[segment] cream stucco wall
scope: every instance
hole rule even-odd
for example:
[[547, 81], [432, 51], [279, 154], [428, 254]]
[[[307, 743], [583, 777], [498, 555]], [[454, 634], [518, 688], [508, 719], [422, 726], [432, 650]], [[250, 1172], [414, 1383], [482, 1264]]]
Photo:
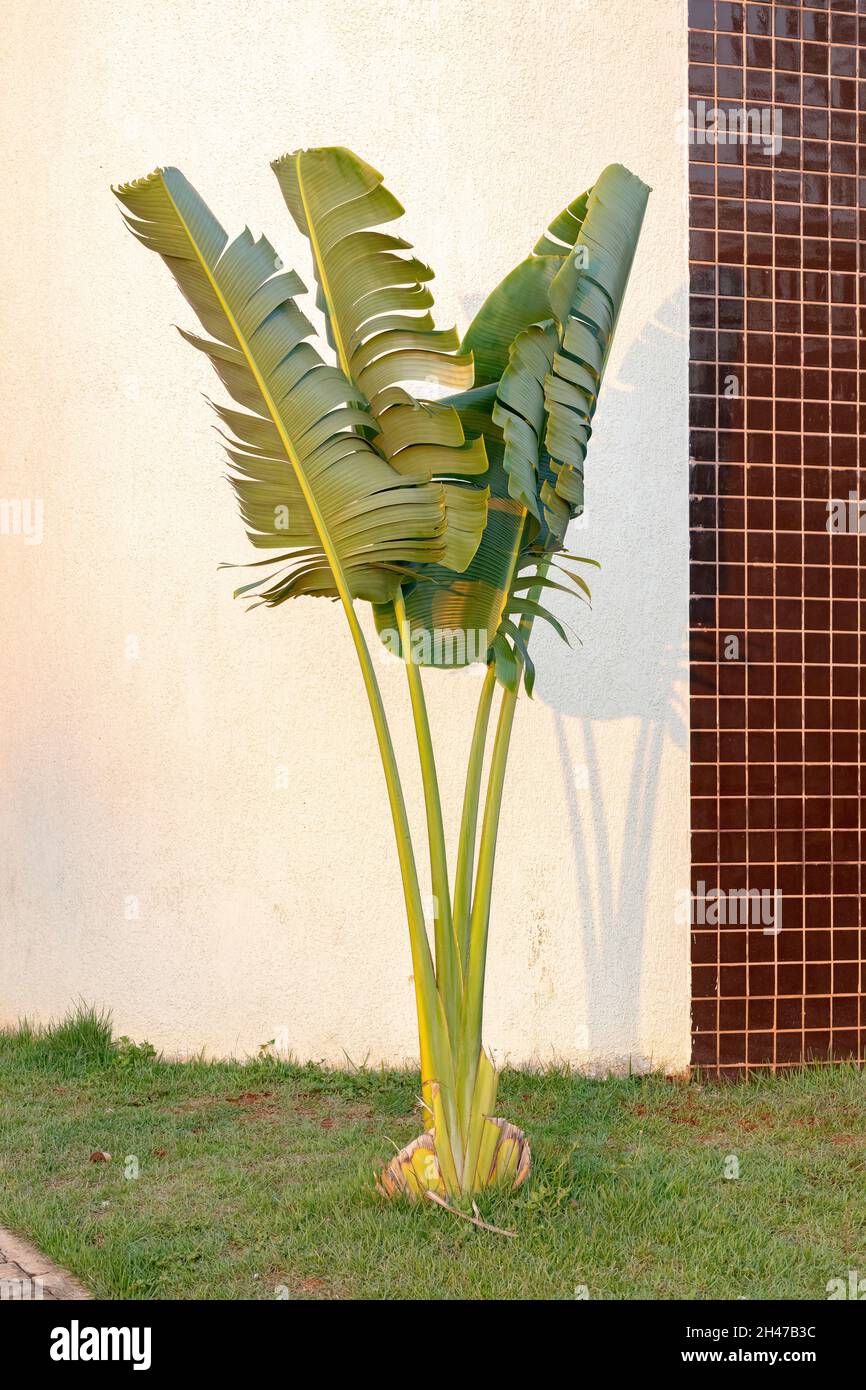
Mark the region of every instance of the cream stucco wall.
[[[207, 366], [169, 326], [191, 318], [164, 269], [125, 232], [107, 185], [170, 163], [180, 165], [231, 231], [248, 222], [306, 275], [305, 246], [286, 215], [268, 160], [297, 145], [347, 143], [380, 168], [409, 211], [405, 232], [435, 266], [438, 322], [465, 325], [486, 291], [529, 247], [547, 220], [610, 160], [624, 161], [655, 188], [589, 455], [588, 523], [576, 536], [604, 564], [575, 654], [538, 632], [538, 696], [519, 708], [501, 835], [486, 1034], [498, 1057], [676, 1068], [688, 1061], [687, 927], [674, 921], [674, 893], [688, 883], [686, 710], [680, 693], [687, 600], [685, 161], [673, 131], [685, 84], [685, 0], [347, 0], [20, 0], [3, 15], [1, 105], [8, 142], [2, 234], [2, 498], [44, 506], [42, 543], [0, 534], [3, 587], [0, 1023], [61, 1013], [78, 995], [113, 1008], [117, 1030], [172, 1050], [247, 1053], [275, 1035], [300, 1058], [400, 1060], [416, 1053], [409, 957], [384, 789], [359, 676], [339, 610], [319, 600], [246, 614], [216, 562], [249, 558], [201, 392], [216, 390]], [[478, 678], [434, 673], [427, 682], [449, 820], [455, 827]], [[419, 798], [403, 671], [382, 661], [379, 670], [411, 801]]]

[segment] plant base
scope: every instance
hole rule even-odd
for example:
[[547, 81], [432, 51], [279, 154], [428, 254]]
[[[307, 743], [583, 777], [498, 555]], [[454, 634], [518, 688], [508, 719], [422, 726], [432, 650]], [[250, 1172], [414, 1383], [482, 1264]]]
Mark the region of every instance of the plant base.
[[435, 1131], [431, 1129], [418, 1136], [402, 1149], [376, 1177], [376, 1190], [387, 1198], [405, 1196], [414, 1201], [432, 1192], [442, 1197], [466, 1195], [495, 1186], [515, 1190], [527, 1179], [531, 1170], [531, 1154], [529, 1140], [518, 1127], [501, 1118], [489, 1117], [486, 1123], [499, 1131], [488, 1157], [487, 1146], [471, 1180], [465, 1180], [456, 1191], [449, 1191], [441, 1170], [435, 1142]]

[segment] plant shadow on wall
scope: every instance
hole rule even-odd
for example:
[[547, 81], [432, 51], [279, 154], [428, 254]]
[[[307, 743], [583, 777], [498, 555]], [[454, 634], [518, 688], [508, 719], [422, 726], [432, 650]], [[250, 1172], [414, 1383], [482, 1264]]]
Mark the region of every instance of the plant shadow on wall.
[[[529, 1143], [520, 1130], [496, 1114], [497, 1073], [482, 1041], [484, 989], [497, 834], [514, 716], [521, 687], [531, 696], [536, 672], [528, 641], [537, 621], [568, 640], [548, 598], [590, 596], [583, 566], [596, 563], [565, 548], [567, 525], [583, 508], [584, 465], [596, 406], [646, 207], [649, 189], [621, 165], [611, 165], [552, 221], [527, 257], [489, 294], [463, 338], [433, 326], [430, 270], [389, 227], [404, 211], [375, 170], [345, 148], [324, 148], [287, 154], [272, 165], [292, 218], [309, 243], [333, 363], [326, 363], [309, 341], [313, 328], [295, 300], [306, 288], [264, 237], [229, 236], [179, 170], [164, 169], [114, 190], [133, 236], [161, 255], [208, 336], [180, 329], [185, 340], [206, 354], [236, 406], [214, 405], [248, 537], [266, 556], [237, 593], [274, 608], [296, 597], [328, 597], [341, 603], [361, 670], [386, 781], [405, 899], [417, 1008], [426, 1130], [381, 1171], [379, 1191], [446, 1202], [494, 1186], [517, 1188], [530, 1172]], [[486, 667], [472, 738], [455, 870], [450, 879], [436, 766], [421, 667], [461, 668], [480, 656]], [[402, 786], [374, 662], [354, 605], [370, 602], [380, 639], [403, 659], [422, 775], [434, 911], [432, 951]], [[410, 395], [407, 384], [432, 381], [448, 395]]]
[[[584, 973], [584, 1003], [575, 1046], [598, 1059], [598, 1065], [644, 1069], [654, 1061], [641, 1053], [640, 1032], [644, 954], [651, 909], [650, 876], [664, 829], [656, 814], [665, 749], [687, 750], [688, 650], [686, 613], [665, 599], [664, 582], [677, 558], [647, 543], [657, 531], [652, 519], [654, 478], [645, 465], [631, 469], [628, 493], [619, 486], [607, 498], [616, 548], [605, 560], [595, 617], [581, 626], [584, 663], [603, 663], [604, 679], [581, 680], [579, 656], [575, 663], [557, 644], [545, 657], [546, 683], [540, 699], [551, 711], [567, 808], [577, 896], [578, 942]], [[683, 328], [687, 289], [685, 285], [661, 305], [624, 356], [616, 381], [607, 382], [607, 396], [620, 395], [619, 432], [627, 441], [652, 439], [656, 433], [647, 408], [647, 393], [669, 400], [658, 380], [658, 364], [687, 354]], [[622, 628], [605, 595], [629, 593], [629, 613]], [[655, 910], [664, 917], [663, 930], [676, 930], [674, 891]], [[614, 635], [598, 653], [598, 621], [613, 625]], [[686, 544], [686, 511], [674, 532], [674, 544]], [[685, 460], [669, 459], [663, 464], [684, 478]], [[580, 521], [569, 534], [581, 538]], [[616, 766], [609, 756], [616, 740]], [[647, 556], [637, 570], [634, 557]]]

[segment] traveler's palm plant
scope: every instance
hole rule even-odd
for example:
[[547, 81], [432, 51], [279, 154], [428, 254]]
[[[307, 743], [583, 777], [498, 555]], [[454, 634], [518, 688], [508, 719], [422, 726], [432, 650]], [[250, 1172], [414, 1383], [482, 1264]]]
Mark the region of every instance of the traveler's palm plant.
[[[648, 188], [620, 165], [611, 166], [553, 221], [532, 252], [488, 297], [461, 343], [454, 331], [434, 329], [428, 269], [401, 238], [381, 230], [403, 213], [375, 170], [344, 148], [323, 148], [289, 154], [272, 165], [292, 217], [308, 239], [333, 362], [327, 364], [309, 341], [314, 329], [295, 302], [305, 287], [265, 240], [245, 230], [232, 241], [179, 171], [169, 168], [115, 189], [133, 234], [164, 259], [208, 336], [182, 335], [207, 354], [237, 408], [216, 405], [242, 515], [252, 544], [266, 552], [257, 577], [237, 591], [272, 607], [305, 594], [337, 598], [344, 609], [370, 703], [393, 819], [411, 942], [427, 1130], [389, 1163], [378, 1178], [381, 1191], [456, 1197], [497, 1184], [517, 1187], [529, 1172], [529, 1145], [520, 1129], [495, 1116], [496, 1070], [481, 1041], [483, 996], [496, 841], [509, 744], [520, 683], [531, 696], [535, 672], [528, 644], [534, 620], [545, 620], [564, 638], [564, 628], [543, 600], [553, 591], [590, 595], [578, 564], [590, 562], [565, 550], [567, 523], [582, 510], [585, 456], [601, 382], [646, 206]], [[470, 751], [454, 878], [449, 878], [445, 832], [420, 667], [459, 668], [475, 659], [486, 664]], [[432, 950], [398, 768], [371, 653], [355, 609], [356, 599], [371, 602], [379, 637], [404, 659], [423, 778], [434, 913]], [[495, 734], [488, 738], [496, 687], [502, 690]], [[490, 764], [482, 812], [484, 765]]]

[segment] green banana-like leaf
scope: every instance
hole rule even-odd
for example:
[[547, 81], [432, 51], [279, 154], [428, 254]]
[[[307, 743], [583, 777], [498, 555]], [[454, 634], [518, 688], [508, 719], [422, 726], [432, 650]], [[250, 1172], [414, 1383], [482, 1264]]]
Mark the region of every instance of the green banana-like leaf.
[[[568, 522], [583, 508], [583, 460], [609, 348], [633, 258], [649, 190], [621, 165], [607, 168], [592, 189], [563, 211], [527, 259], [488, 298], [463, 341], [476, 354], [476, 387], [450, 399], [469, 429], [469, 420], [486, 435], [490, 467], [485, 478], [491, 490], [487, 527], [470, 566], [458, 577], [430, 567], [419, 567], [425, 581], [407, 591], [406, 604], [417, 658], [435, 665], [463, 664], [448, 658], [460, 643], [436, 641], [442, 629], [473, 634], [472, 648], [477, 652], [485, 632], [500, 681], [512, 689], [518, 664], [511, 629], [501, 627], [520, 595], [512, 585], [522, 569], [561, 549]], [[380, 633], [395, 626], [387, 604], [375, 610]], [[503, 347], [506, 335], [516, 328], [515, 337]], [[488, 380], [498, 370], [498, 382]]]
[[[561, 549], [569, 521], [583, 510], [584, 461], [601, 384], [644, 216], [650, 189], [620, 164], [606, 167], [591, 191], [573, 252], [563, 259], [548, 291], [554, 321], [522, 331], [511, 346], [508, 363], [499, 384], [493, 418], [504, 430], [503, 468], [509, 478], [509, 490], [542, 525], [539, 533], [530, 535], [520, 557], [541, 560]], [[513, 584], [502, 615], [544, 618], [565, 641], [565, 633], [549, 610], [519, 594], [523, 581]], [[528, 694], [535, 674], [525, 663], [525, 648], [514, 640], [513, 628], [499, 629], [497, 641], [511, 639], [517, 655], [523, 658]], [[513, 677], [500, 653], [497, 657], [497, 675], [508, 688], [514, 688], [505, 677]], [[550, 585], [544, 565], [537, 589]], [[572, 575], [579, 588], [586, 583]]]
[[540, 523], [544, 518], [539, 493], [538, 471], [547, 421], [545, 384], [559, 346], [559, 335], [555, 323], [532, 325], [519, 333], [512, 344], [508, 363], [499, 383], [492, 418], [502, 428], [504, 441], [503, 467], [508, 477], [509, 494], [516, 500]]
[[399, 254], [412, 248], [405, 240], [370, 229], [402, 217], [404, 208], [383, 185], [381, 174], [348, 150], [337, 146], [291, 152], [271, 164], [298, 229], [310, 240], [319, 290], [317, 304], [326, 316], [328, 332], [343, 371], [363, 391], [375, 416], [389, 407], [389, 397], [377, 398], [407, 381], [434, 380], [457, 391], [473, 385], [473, 365], [469, 353], [457, 354], [459, 340], [455, 329], [436, 333], [429, 311], [434, 299], [422, 282], [433, 279], [433, 271], [415, 258]]
[[[419, 567], [422, 581], [406, 591], [406, 607], [413, 635], [413, 656], [423, 664], [438, 666], [463, 666], [491, 651], [501, 683], [510, 684], [519, 672], [506, 642], [491, 646], [502, 619], [517, 556], [530, 535], [543, 528], [543, 513], [532, 488], [533, 507], [528, 508], [529, 492], [522, 496], [514, 443], [512, 476], [503, 468], [503, 432], [500, 423], [507, 415], [495, 413], [497, 390], [514, 337], [528, 326], [552, 320], [549, 289], [582, 228], [589, 192], [576, 197], [554, 220], [538, 240], [531, 255], [512, 270], [485, 300], [464, 337], [460, 351], [474, 355], [474, 388], [444, 401], [455, 409], [468, 433], [479, 432], [486, 440], [489, 467], [482, 479], [490, 491], [487, 522], [479, 547], [457, 585], [442, 567]], [[375, 610], [379, 634], [393, 650], [399, 650], [396, 622], [390, 603]], [[537, 423], [541, 438], [544, 429], [543, 388], [539, 388], [538, 401], [543, 413]], [[526, 510], [538, 520], [538, 526], [526, 527]], [[520, 433], [516, 417], [515, 422], [510, 434]]]
[[325, 364], [307, 340], [314, 330], [293, 299], [305, 287], [293, 271], [282, 272], [273, 248], [264, 237], [255, 241], [247, 228], [232, 241], [181, 172], [168, 168], [114, 189], [133, 235], [161, 255], [210, 338], [184, 332], [184, 337], [207, 354], [228, 392], [243, 410], [214, 407], [229, 432], [228, 451], [234, 470], [232, 479], [251, 541], [258, 547], [281, 550], [278, 573], [251, 585], [270, 606], [298, 594], [336, 594], [332, 563], [340, 565], [352, 595], [380, 603], [392, 595], [410, 563], [462, 564], [466, 557], [466, 532], [472, 533], [477, 502], [467, 490], [468, 510], [464, 534], [449, 523], [443, 486], [394, 469], [369, 442], [370, 419], [361, 393], [338, 368]]
[[573, 254], [565, 258], [550, 287], [550, 303], [558, 325], [560, 345], [545, 380], [545, 401], [548, 417], [544, 445], [554, 479], [541, 482], [540, 494], [549, 527], [561, 541], [568, 520], [582, 511], [584, 492], [584, 461], [601, 383], [632, 264], [648, 200], [649, 187], [621, 165], [607, 166], [593, 187]]
[[477, 547], [486, 521], [486, 490], [482, 487], [467, 488], [454, 480], [477, 479], [488, 469], [483, 437], [467, 438], [456, 410], [433, 401], [418, 401], [405, 389], [408, 382], [428, 382], [456, 390], [473, 385], [472, 352], [460, 352], [457, 330], [436, 331], [430, 311], [434, 300], [426, 285], [434, 272], [409, 253], [409, 242], [376, 229], [402, 216], [403, 207], [383, 185], [381, 174], [350, 151], [337, 146], [293, 151], [271, 164], [297, 228], [309, 239], [318, 287], [317, 304], [325, 316], [327, 331], [343, 373], [360, 391], [378, 428], [373, 444], [402, 475], [419, 481], [442, 480], [448, 509], [457, 513], [448, 523], [464, 537], [464, 547], [453, 569], [463, 570]]
[[551, 317], [549, 294], [550, 287], [570, 249], [574, 246], [584, 221], [591, 189], [572, 202], [557, 216], [537, 242], [531, 255], [515, 267], [488, 296], [473, 320], [461, 344], [461, 351], [472, 352], [475, 360], [475, 387], [498, 382], [506, 368], [511, 345], [519, 333], [531, 325], [543, 322]]
[[[441, 667], [461, 667], [476, 661], [485, 661], [508, 598], [513, 571], [520, 552], [526, 521], [526, 510], [509, 495], [509, 479], [502, 465], [503, 447], [502, 433], [491, 417], [496, 392], [485, 390], [448, 398], [468, 431], [483, 433], [490, 465], [481, 480], [488, 486], [487, 522], [481, 543], [465, 571], [459, 577], [438, 565], [417, 566], [417, 583], [404, 582], [405, 603], [412, 634], [412, 658], [420, 664]], [[393, 605], [389, 602], [374, 608], [377, 629], [382, 640], [395, 652], [401, 651]]]

